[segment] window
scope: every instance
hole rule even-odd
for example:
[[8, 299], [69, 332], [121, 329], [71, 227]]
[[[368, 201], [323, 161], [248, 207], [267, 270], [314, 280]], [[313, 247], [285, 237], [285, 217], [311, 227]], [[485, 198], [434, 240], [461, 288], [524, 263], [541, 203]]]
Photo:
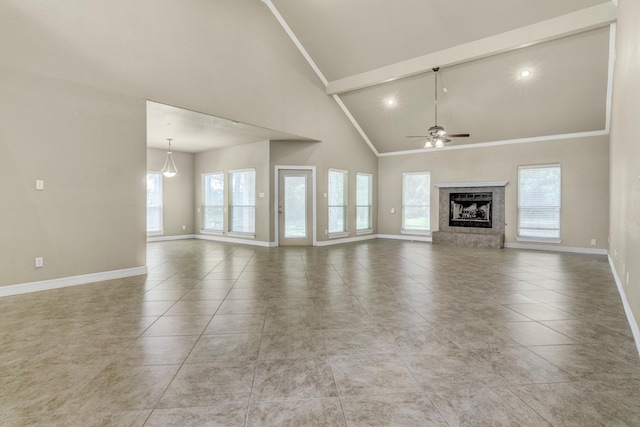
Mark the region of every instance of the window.
[[162, 216], [163, 206], [162, 173], [150, 172], [147, 175], [147, 233], [152, 234], [163, 234], [163, 220]]
[[561, 167], [557, 164], [549, 165], [521, 166], [518, 170], [518, 237], [528, 238], [533, 240], [550, 241], [559, 243], [560, 231], [561, 185]]
[[255, 169], [246, 170], [232, 171], [229, 173], [230, 179], [230, 204], [229, 208], [230, 220], [230, 232], [251, 234], [255, 234]]
[[356, 231], [367, 230], [372, 230], [372, 175], [361, 173], [356, 174]]
[[403, 173], [402, 196], [402, 231], [412, 233], [425, 233], [430, 231], [430, 174], [426, 172], [418, 173]]
[[328, 234], [337, 233], [347, 233], [346, 209], [347, 193], [347, 182], [348, 172], [338, 170], [330, 169], [328, 175]]
[[224, 224], [224, 173], [203, 174], [203, 195], [202, 218], [203, 230], [218, 232], [222, 232]]

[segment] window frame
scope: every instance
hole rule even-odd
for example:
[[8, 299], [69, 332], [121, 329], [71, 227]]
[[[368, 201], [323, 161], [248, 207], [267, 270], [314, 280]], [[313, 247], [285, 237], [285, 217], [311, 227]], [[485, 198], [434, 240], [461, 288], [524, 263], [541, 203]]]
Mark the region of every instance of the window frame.
[[[219, 234], [223, 234], [225, 229], [225, 200], [226, 180], [225, 174], [222, 170], [221, 172], [210, 172], [202, 174], [202, 203], [201, 207], [202, 211], [201, 215], [202, 227], [201, 231], [205, 233]], [[221, 176], [223, 188], [222, 205], [211, 205], [207, 204], [207, 178], [213, 176]], [[206, 222], [207, 208], [213, 208], [221, 208], [221, 221], [222, 223], [220, 228], [206, 228]]]
[[[430, 235], [431, 231], [431, 211], [430, 213], [431, 205], [431, 181], [430, 172], [426, 171], [422, 171], [420, 172], [406, 172], [402, 173], [402, 180], [401, 193], [402, 200], [401, 217], [401, 233], [407, 234]], [[424, 175], [428, 181], [426, 186], [428, 193], [426, 199], [426, 204], [422, 205], [407, 205], [405, 202], [405, 196], [406, 178], [409, 176], [415, 176], [417, 175]], [[406, 224], [406, 215], [408, 207], [421, 208], [419, 207], [426, 208], [428, 216], [427, 227], [426, 229], [418, 228], [408, 228]]]
[[[517, 211], [517, 223], [516, 240], [527, 242], [552, 243], [558, 244], [562, 242], [561, 236], [562, 208], [562, 166], [559, 162], [546, 164], [522, 165], [518, 166]], [[522, 217], [521, 213], [522, 193], [521, 171], [535, 169], [551, 169], [551, 168], [559, 170], [557, 186], [558, 186], [558, 206], [539, 206], [539, 208], [552, 209], [557, 209], [557, 218], [558, 228], [534, 228], [542, 230], [557, 230], [557, 236], [553, 237], [533, 236], [521, 233], [521, 228]], [[526, 229], [534, 229], [531, 227], [526, 227]], [[529, 208], [536, 206], [527, 206]]]
[[[256, 176], [257, 176], [255, 168], [248, 168], [244, 169], [232, 170], [228, 171], [228, 215], [227, 219], [228, 223], [228, 230], [227, 235], [232, 236], [255, 238], [256, 232]], [[233, 178], [235, 174], [247, 173], [249, 172], [253, 173], [253, 197], [252, 204], [235, 205], [233, 200], [234, 196], [234, 182]], [[253, 208], [252, 225], [252, 230], [234, 230], [234, 219], [233, 217], [235, 208]]]
[[[327, 232], [329, 238], [343, 237], [348, 236], [348, 217], [347, 213], [348, 207], [348, 171], [339, 169], [329, 168], [327, 178]], [[335, 174], [341, 174], [343, 177], [343, 196], [342, 204], [338, 204], [332, 205], [331, 202], [332, 198], [331, 179], [331, 174]], [[331, 230], [331, 209], [342, 208], [343, 214], [343, 230]]]
[[[356, 234], [363, 234], [372, 233], [373, 231], [372, 221], [373, 211], [372, 198], [373, 200], [373, 174], [361, 172], [357, 172], [356, 175]], [[367, 192], [368, 205], [359, 205], [359, 179], [362, 177], [366, 177], [368, 181]], [[362, 208], [366, 208], [368, 212], [367, 226], [363, 228], [359, 228], [358, 220], [360, 217], [359, 212]]]
[[[147, 171], [147, 201], [146, 232], [148, 236], [160, 235], [164, 235], [163, 213], [164, 207], [163, 180], [163, 176], [161, 172]], [[160, 202], [156, 205], [149, 205], [149, 190], [148, 192], [149, 183], [148, 185], [150, 174], [157, 178], [156, 182], [158, 183], [159, 187], [159, 191], [158, 191]], [[158, 208], [159, 214], [159, 221], [160, 229], [148, 229], [149, 219], [149, 207], [154, 207]]]

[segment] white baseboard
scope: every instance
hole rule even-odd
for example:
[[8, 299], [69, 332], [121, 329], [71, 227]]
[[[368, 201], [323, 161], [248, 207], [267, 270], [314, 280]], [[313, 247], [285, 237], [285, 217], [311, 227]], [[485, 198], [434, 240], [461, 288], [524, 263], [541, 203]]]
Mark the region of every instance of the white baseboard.
[[85, 284], [134, 276], [143, 275], [147, 273], [147, 266], [141, 266], [132, 268], [74, 276], [27, 283], [5, 286], [0, 288], [0, 297], [54, 289]]
[[188, 234], [186, 235], [179, 235], [165, 236], [149, 237], [147, 238], [147, 242], [158, 242], [163, 241], [180, 240], [196, 238], [194, 234]]
[[550, 245], [522, 244], [516, 243], [505, 243], [504, 246], [506, 248], [515, 249], [538, 250], [547, 251], [576, 253], [587, 254], [607, 255], [609, 250], [605, 249], [584, 248], [576, 247], [570, 247]]
[[206, 240], [219, 242], [224, 243], [228, 243], [243, 244], [264, 247], [276, 247], [276, 243], [272, 242], [258, 241], [250, 239], [236, 238], [224, 237], [226, 236], [213, 235], [197, 234], [187, 238], [193, 238], [201, 240]]
[[640, 329], [628, 302], [624, 288], [623, 284], [618, 274], [613, 261], [609, 254], [608, 258], [610, 266], [612, 272], [620, 295], [623, 303], [623, 305], [627, 319], [631, 328], [639, 355], [640, 355]]
[[377, 237], [383, 239], [384, 239], [406, 240], [411, 241], [432, 242], [432, 237], [430, 236], [405, 235], [396, 235], [378, 234]]
[[376, 239], [378, 236], [374, 234], [370, 234], [368, 235], [364, 235], [355, 237], [345, 238], [340, 238], [324, 241], [317, 241], [315, 246], [329, 246], [339, 244], [349, 243], [363, 241], [367, 240]]

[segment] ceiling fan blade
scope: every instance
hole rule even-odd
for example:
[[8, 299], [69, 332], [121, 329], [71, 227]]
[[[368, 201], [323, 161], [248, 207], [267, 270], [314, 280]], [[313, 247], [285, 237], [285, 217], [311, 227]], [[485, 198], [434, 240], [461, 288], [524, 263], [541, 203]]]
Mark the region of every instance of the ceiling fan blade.
[[467, 133], [468, 134], [447, 134], [446, 133], [447, 137], [451, 137], [455, 138], [460, 137], [468, 137], [471, 135]]
[[427, 138], [430, 136], [424, 135], [421, 135], [417, 136], [406, 136], [406, 138]]

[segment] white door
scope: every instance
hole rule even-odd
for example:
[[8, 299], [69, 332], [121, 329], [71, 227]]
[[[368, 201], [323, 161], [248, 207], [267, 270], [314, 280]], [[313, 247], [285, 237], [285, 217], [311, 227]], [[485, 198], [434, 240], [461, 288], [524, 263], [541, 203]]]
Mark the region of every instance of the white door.
[[278, 176], [278, 205], [279, 237], [279, 245], [293, 245], [300, 246], [313, 244], [312, 231], [312, 175], [311, 170], [298, 170], [280, 169]]

